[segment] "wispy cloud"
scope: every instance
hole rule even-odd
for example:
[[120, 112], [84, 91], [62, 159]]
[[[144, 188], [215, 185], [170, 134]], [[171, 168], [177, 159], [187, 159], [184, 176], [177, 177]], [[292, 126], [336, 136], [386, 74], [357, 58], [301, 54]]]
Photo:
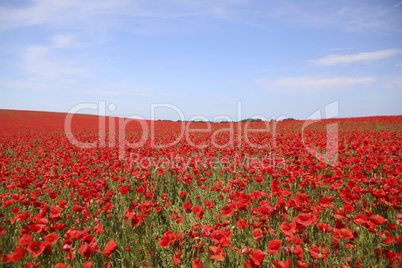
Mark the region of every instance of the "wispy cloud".
[[402, 96], [402, 75], [400, 74], [396, 75], [387, 75], [382, 78], [380, 82], [383, 87], [383, 88], [400, 92], [400, 96]]
[[63, 78], [65, 79], [74, 76], [87, 76], [89, 71], [84, 68], [77, 66], [78, 64], [75, 60], [70, 57], [60, 55], [59, 51], [64, 49], [77, 47], [77, 45], [72, 34], [60, 34], [51, 37], [49, 43], [45, 45], [32, 45], [25, 48], [21, 56], [22, 60], [21, 65], [22, 69], [34, 77], [47, 80], [53, 80]]
[[115, 96], [132, 96], [151, 97], [152, 95], [153, 94], [146, 92], [128, 91], [116, 90], [94, 90], [90, 89], [88, 90], [82, 90], [76, 91], [77, 93], [84, 94], [96, 95]]
[[398, 54], [402, 53], [402, 49], [389, 49], [385, 50], [382, 50], [370, 52], [362, 52], [355, 54], [350, 54], [346, 55], [342, 54], [333, 54], [314, 60], [310, 61], [314, 63], [323, 66], [328, 66], [340, 64], [348, 64], [358, 62], [365, 62], [374, 60], [378, 60], [392, 57]]
[[222, 101], [229, 102], [234, 102], [239, 100], [239, 99], [232, 96], [224, 95], [217, 95], [215, 98]]
[[313, 93], [322, 91], [333, 90], [340, 90], [356, 85], [367, 85], [373, 83], [376, 79], [372, 77], [342, 77], [320, 78], [313, 78], [309, 76], [305, 76], [301, 77], [281, 77], [274, 80], [270, 80], [266, 78], [261, 78], [254, 80], [254, 83], [261, 88], [265, 90], [273, 91], [277, 91], [289, 93]]
[[393, 5], [394, 8], [397, 8], [402, 5], [402, 2], [400, 2], [398, 3]]
[[55, 48], [64, 48], [71, 47], [72, 44], [74, 44], [74, 35], [71, 33], [67, 33], [69, 34], [59, 34], [52, 37], [51, 36], [52, 47]]
[[[105, 31], [117, 28], [137, 32], [179, 29], [190, 27], [189, 23], [183, 23], [183, 18], [190, 22], [192, 27], [199, 23], [206, 22], [201, 19], [207, 17], [216, 19], [234, 21], [238, 23], [268, 27], [272, 24], [272, 20], [303, 26], [324, 27], [333, 27], [348, 31], [368, 31], [398, 29], [400, 24], [395, 18], [399, 11], [390, 5], [383, 4], [373, 5], [365, 5], [359, 2], [346, 1], [341, 4], [337, 3], [317, 1], [306, 2], [274, 1], [234, 0], [204, 1], [194, 0], [190, 1], [174, 0], [156, 3], [152, 1], [104, 0], [100, 1], [92, 0], [82, 1], [76, 0], [62, 1], [40, 0], [33, 0], [28, 5], [17, 7], [0, 7], [0, 31], [20, 27], [40, 25], [60, 29], [67, 29], [99, 31]], [[172, 27], [171, 20], [176, 27]], [[211, 25], [208, 21], [205, 25]]]
[[[121, 1], [107, 0], [100, 1], [94, 0], [81, 1], [79, 0], [59, 1], [41, 0], [33, 0], [30, 4], [22, 7], [0, 7], [0, 31], [22, 27], [39, 25], [59, 29], [66, 29], [98, 31], [106, 31], [117, 28], [134, 32], [143, 32], [147, 29], [157, 30], [156, 24], [163, 32], [163, 29], [172, 29], [167, 22], [169, 20], [173, 21], [184, 18], [190, 19], [196, 17], [207, 16], [222, 19], [228, 19], [237, 6], [245, 6], [249, 0], [233, 1], [224, 0], [220, 1], [188, 1], [174, 0], [167, 2], [161, 2], [156, 4], [150, 1], [131, 1], [125, 0]], [[175, 24], [176, 28], [186, 27], [186, 24]]]
[[34, 45], [26, 48], [23, 54], [22, 69], [34, 77], [47, 80], [53, 80], [63, 78], [67, 78], [73, 76], [83, 76], [87, 75], [87, 71], [83, 68], [77, 67], [72, 60], [64, 57], [60, 57], [56, 55], [53, 52], [51, 47], [40, 45]]

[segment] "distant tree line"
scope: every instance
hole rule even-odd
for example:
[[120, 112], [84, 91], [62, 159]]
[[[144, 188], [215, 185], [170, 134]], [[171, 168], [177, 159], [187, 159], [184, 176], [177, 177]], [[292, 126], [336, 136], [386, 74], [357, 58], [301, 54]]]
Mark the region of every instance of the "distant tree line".
[[[217, 122], [209, 121], [195, 120], [191, 121], [183, 120], [185, 121], [179, 120], [175, 121], [177, 122], [181, 122], [202, 123], [233, 123], [237, 121], [223, 121]], [[240, 122], [244, 123], [245, 122], [263, 122], [263, 120], [258, 118], [259, 119], [248, 118], [240, 121]], [[280, 121], [293, 121], [298, 119], [292, 118], [287, 118]], [[174, 122], [171, 120], [163, 120], [159, 119], [158, 121], [165, 121]], [[275, 119], [271, 119], [270, 121], [276, 121]]]

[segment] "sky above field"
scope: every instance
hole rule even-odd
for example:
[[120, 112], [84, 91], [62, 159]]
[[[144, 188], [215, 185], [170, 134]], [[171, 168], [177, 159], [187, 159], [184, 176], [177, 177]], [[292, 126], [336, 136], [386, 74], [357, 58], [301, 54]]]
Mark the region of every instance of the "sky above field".
[[[13, 109], [66, 112], [80, 103], [97, 103], [104, 101], [117, 107], [114, 111], [107, 111], [108, 115], [139, 116], [150, 120], [152, 103], [164, 106], [154, 109], [154, 119], [181, 119], [176, 110], [180, 110], [187, 120], [196, 115], [202, 115], [212, 121], [221, 121], [217, 116], [227, 116], [234, 120], [238, 120], [238, 107], [241, 102], [241, 117], [262, 116], [266, 118], [291, 117], [304, 120], [317, 110], [337, 101], [339, 117], [349, 117], [402, 114], [402, 1], [289, 1], [215, 0], [186, 1], [66, 0], [61, 1], [47, 0], [24, 1], [0, 0], [0, 109]], [[84, 109], [79, 112], [97, 114], [96, 110]]]

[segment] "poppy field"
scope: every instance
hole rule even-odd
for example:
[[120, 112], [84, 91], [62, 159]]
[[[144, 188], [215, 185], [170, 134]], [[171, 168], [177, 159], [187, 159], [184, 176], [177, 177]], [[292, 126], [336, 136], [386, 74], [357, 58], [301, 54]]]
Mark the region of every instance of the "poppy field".
[[[320, 120], [303, 129], [304, 121], [219, 123], [152, 121], [123, 121], [118, 118], [101, 118], [97, 116], [77, 114], [71, 119], [71, 133], [65, 131], [66, 114], [58, 113], [0, 110], [0, 266], [11, 267], [328, 267], [402, 267], [402, 116], [390, 116]], [[321, 157], [329, 145], [328, 124], [337, 125], [335, 164], [330, 164]], [[101, 122], [105, 123], [104, 132], [99, 131]], [[187, 126], [187, 130], [181, 138], [183, 125]]]

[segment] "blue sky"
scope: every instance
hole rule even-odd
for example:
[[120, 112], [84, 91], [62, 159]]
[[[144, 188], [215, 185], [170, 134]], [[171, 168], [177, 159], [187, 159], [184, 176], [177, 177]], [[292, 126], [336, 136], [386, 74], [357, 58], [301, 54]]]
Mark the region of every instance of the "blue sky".
[[[105, 101], [116, 105], [116, 110], [107, 115], [136, 115], [149, 119], [151, 115], [151, 104], [169, 103], [182, 111], [187, 120], [196, 115], [202, 115], [211, 120], [216, 116], [226, 115], [237, 121], [237, 104], [241, 102], [243, 118], [259, 115], [267, 118], [283, 116], [305, 119], [317, 110], [335, 101], [339, 103], [339, 117], [352, 117], [378, 115], [402, 115], [402, 1], [263, 1], [241, 0], [189, 1], [67, 0], [60, 1], [46, 0], [24, 1], [0, 0], [0, 109], [13, 109], [66, 112], [79, 103]], [[180, 117], [173, 109], [159, 108], [155, 110], [155, 118], [176, 120]], [[82, 110], [83, 113], [97, 113], [90, 110]]]

